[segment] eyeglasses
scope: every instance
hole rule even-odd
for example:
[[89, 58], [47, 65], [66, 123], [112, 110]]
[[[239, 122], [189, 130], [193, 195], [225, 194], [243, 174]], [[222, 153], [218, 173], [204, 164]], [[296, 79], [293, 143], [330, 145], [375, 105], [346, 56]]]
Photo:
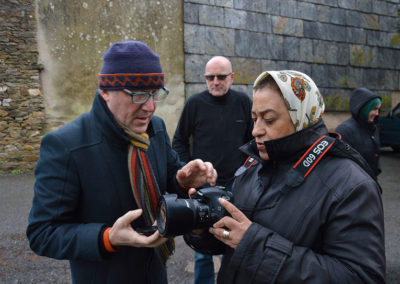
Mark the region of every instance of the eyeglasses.
[[226, 78], [232, 74], [232, 73], [232, 72], [225, 75], [222, 74], [218, 75], [204, 75], [204, 77], [205, 77], [207, 81], [213, 81], [216, 76], [218, 80], [221, 81], [225, 80]]
[[145, 92], [133, 92], [129, 90], [125, 89], [122, 90], [127, 93], [131, 96], [133, 105], [134, 104], [143, 104], [147, 102], [150, 97], [152, 97], [154, 103], [158, 103], [164, 101], [167, 97], [170, 91], [165, 88], [163, 88], [153, 93]]

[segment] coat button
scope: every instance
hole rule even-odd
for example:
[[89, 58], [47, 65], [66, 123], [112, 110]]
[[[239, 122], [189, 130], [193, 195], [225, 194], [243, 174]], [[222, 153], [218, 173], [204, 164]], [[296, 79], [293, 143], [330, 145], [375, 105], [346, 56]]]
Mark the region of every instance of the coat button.
[[351, 148], [349, 144], [346, 144], [345, 147], [346, 150], [350, 150], [350, 148]]

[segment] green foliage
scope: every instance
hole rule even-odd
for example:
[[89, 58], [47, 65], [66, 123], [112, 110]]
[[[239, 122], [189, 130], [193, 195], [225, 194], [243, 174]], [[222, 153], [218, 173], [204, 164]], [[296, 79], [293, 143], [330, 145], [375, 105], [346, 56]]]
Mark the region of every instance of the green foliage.
[[382, 111], [387, 112], [391, 110], [392, 106], [391, 105], [391, 96], [389, 94], [385, 93], [378, 93], [379, 97], [380, 95], [382, 99], [381, 110]]
[[11, 174], [15, 174], [16, 175], [24, 173], [25, 172], [21, 169], [13, 169], [11, 172]]
[[359, 66], [365, 64], [365, 62], [364, 51], [359, 49], [353, 49], [350, 56], [350, 60], [354, 65]]
[[345, 77], [341, 77], [339, 80], [340, 86], [345, 87], [349, 86], [348, 85], [348, 78], [344, 76]]
[[399, 33], [391, 37], [390, 41], [390, 45], [393, 46], [400, 47], [400, 35]]
[[349, 109], [349, 98], [345, 97], [344, 96], [343, 94], [339, 93], [337, 94], [332, 94], [324, 97], [325, 107], [325, 111], [348, 111]]

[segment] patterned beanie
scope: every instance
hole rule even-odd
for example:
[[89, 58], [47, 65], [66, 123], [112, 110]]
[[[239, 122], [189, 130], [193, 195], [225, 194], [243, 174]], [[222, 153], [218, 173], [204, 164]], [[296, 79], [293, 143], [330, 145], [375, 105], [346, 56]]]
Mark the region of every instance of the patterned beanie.
[[145, 43], [138, 41], [126, 41], [113, 44], [105, 53], [103, 59], [103, 65], [99, 74], [99, 88], [105, 90], [110, 90], [127, 89], [131, 90], [150, 89], [159, 89], [164, 87], [164, 75], [160, 63], [159, 56], [150, 49]]
[[284, 100], [289, 112], [292, 122], [297, 132], [319, 121], [325, 109], [323, 98], [313, 80], [307, 75], [298, 71], [288, 70], [283, 70], [281, 71], [267, 71], [260, 74], [254, 83], [254, 88], [266, 78], [270, 75], [272, 77], [279, 87], [283, 95]]

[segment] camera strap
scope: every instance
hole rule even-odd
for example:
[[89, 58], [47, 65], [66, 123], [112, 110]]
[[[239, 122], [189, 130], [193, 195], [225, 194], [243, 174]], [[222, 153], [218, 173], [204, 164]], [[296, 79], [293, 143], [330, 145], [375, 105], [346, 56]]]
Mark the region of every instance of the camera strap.
[[246, 171], [246, 170], [250, 168], [254, 165], [255, 165], [259, 162], [254, 158], [253, 158], [250, 156], [249, 155], [245, 162], [235, 173], [235, 177], [236, 177], [240, 175]]
[[[286, 178], [286, 184], [285, 188], [281, 190], [285, 193], [291, 188], [299, 186], [315, 167], [322, 158], [329, 150], [335, 142], [335, 138], [328, 135], [323, 135], [313, 143], [313, 144], [303, 155], [288, 172]], [[249, 156], [243, 165], [236, 171], [235, 175], [236, 177], [240, 175], [250, 168], [258, 163], [256, 159]]]
[[[337, 139], [340, 139], [340, 137], [335, 137], [335, 134], [331, 134], [334, 136], [324, 135], [322, 136], [313, 143], [302, 156], [286, 174], [286, 180], [284, 186], [279, 190], [280, 194], [276, 195], [275, 200], [266, 206], [258, 208], [240, 208], [240, 210], [245, 211], [250, 211], [252, 215], [256, 211], [270, 209], [276, 206], [279, 202], [282, 196], [284, 195], [294, 188], [297, 187], [303, 183], [305, 179], [311, 172], [322, 158], [331, 148]], [[235, 175], [240, 171], [242, 173], [259, 162], [253, 158], [249, 157], [246, 161], [244, 165], [238, 169]]]
[[299, 186], [315, 167], [322, 158], [329, 150], [335, 142], [335, 138], [331, 137], [327, 135], [323, 135], [317, 140], [314, 143], [303, 155], [288, 172], [286, 180], [286, 185], [292, 188]]

